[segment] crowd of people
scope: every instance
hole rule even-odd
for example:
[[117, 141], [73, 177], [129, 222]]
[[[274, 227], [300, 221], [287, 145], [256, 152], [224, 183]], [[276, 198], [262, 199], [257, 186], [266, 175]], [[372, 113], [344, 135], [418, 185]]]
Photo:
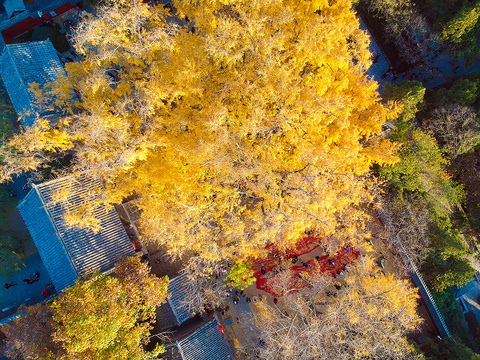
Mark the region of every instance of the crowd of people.
[[310, 273], [314, 273], [329, 275], [334, 277], [343, 276], [350, 271], [352, 263], [356, 261], [360, 253], [349, 244], [339, 249], [335, 254], [331, 255], [324, 251], [324, 255], [320, 255], [312, 256], [312, 252], [320, 246], [322, 240], [312, 236], [308, 236], [300, 241], [296, 248], [285, 251], [280, 251], [272, 244], [268, 249], [269, 255], [261, 259], [257, 259], [253, 261], [252, 269], [255, 271], [254, 276], [257, 280], [256, 285], [259, 290], [265, 291], [276, 297], [283, 296], [284, 289], [275, 284], [275, 279], [279, 274], [288, 270], [290, 279], [291, 286], [295, 288], [303, 288], [309, 285], [308, 278]]

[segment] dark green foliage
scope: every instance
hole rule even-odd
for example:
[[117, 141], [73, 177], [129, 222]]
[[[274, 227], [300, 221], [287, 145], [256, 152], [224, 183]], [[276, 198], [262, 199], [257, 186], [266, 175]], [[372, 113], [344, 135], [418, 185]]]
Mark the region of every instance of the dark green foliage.
[[473, 352], [470, 348], [466, 346], [459, 340], [455, 341], [451, 338], [446, 338], [438, 342], [434, 342], [432, 339], [428, 338], [424, 347], [424, 354], [427, 360], [480, 360], [480, 355]]
[[50, 39], [54, 47], [58, 52], [62, 53], [66, 52], [70, 49], [70, 45], [65, 35], [60, 31], [62, 30], [60, 26], [56, 24], [52, 24], [49, 28], [40, 27], [31, 30], [13, 39], [12, 43], [21, 43], [25, 42], [32, 41], [44, 40], [48, 38]]
[[418, 129], [414, 129], [411, 138], [404, 143], [399, 155], [402, 161], [394, 166], [381, 168], [380, 173], [388, 182], [393, 191], [397, 192], [401, 197], [406, 193], [410, 193], [418, 195], [426, 201], [430, 210], [432, 219], [440, 228], [447, 228], [451, 225], [449, 217], [455, 207], [459, 205], [462, 201], [464, 196], [462, 188], [455, 184], [449, 177], [445, 171], [445, 167], [447, 163], [433, 136], [424, 133]]
[[472, 312], [471, 310], [464, 314], [464, 315], [466, 322], [467, 322], [470, 333], [473, 337], [474, 338], [476, 343], [478, 343], [480, 339], [480, 328], [479, 323], [475, 316], [473, 310]]
[[455, 103], [465, 106], [470, 106], [474, 104], [477, 98], [477, 83], [473, 81], [466, 79], [460, 79], [455, 81], [452, 87], [448, 90], [444, 88], [439, 89], [436, 94], [435, 105], [438, 107], [443, 107]]
[[425, 89], [420, 81], [405, 81], [398, 84], [386, 84], [382, 96], [385, 101], [393, 101], [402, 106], [402, 111], [400, 116], [395, 125], [395, 128], [390, 137], [393, 141], [406, 141], [410, 134], [413, 124], [412, 120], [414, 119], [417, 112], [423, 108], [424, 102]]
[[70, 166], [72, 159], [72, 155], [67, 155], [61, 158], [57, 159], [56, 159], [50, 162], [42, 169], [41, 174], [42, 179], [46, 180], [53, 179], [54, 177], [55, 172], [59, 170], [64, 170], [69, 166]]
[[53, 43], [54, 39], [54, 32], [51, 28], [42, 26], [34, 29], [34, 30], [31, 37], [32, 41], [42, 41], [48, 39]]
[[475, 270], [472, 268], [468, 259], [458, 258], [454, 256], [450, 256], [445, 260], [435, 254], [433, 254], [427, 258], [427, 262], [424, 269], [424, 272], [428, 277], [433, 288], [437, 291], [441, 292], [451, 286], [462, 286], [470, 281], [475, 273]]
[[467, 106], [471, 106], [475, 102], [477, 95], [477, 87], [476, 83], [471, 81], [467, 79], [461, 79], [456, 81], [449, 91], [449, 97], [455, 102], [461, 105]]
[[480, 0], [470, 2], [470, 1], [465, 2], [463, 6], [458, 13], [456, 13], [452, 19], [443, 25], [442, 34], [445, 39], [457, 44], [458, 44], [461, 52], [470, 59], [476, 59], [480, 53], [478, 36], [480, 35], [480, 26], [479, 22], [480, 14]]
[[105, 4], [106, 0], [84, 0], [87, 6], [95, 7], [100, 6]]
[[445, 290], [451, 286], [461, 286], [470, 281], [475, 273], [475, 270], [472, 268], [468, 259], [462, 257], [468, 253], [464, 241], [459, 233], [455, 230], [451, 228], [446, 230], [432, 226], [431, 233], [431, 239], [433, 251], [428, 257], [424, 269], [424, 273], [435, 290], [440, 292]]
[[0, 273], [3, 277], [7, 277], [16, 271], [20, 270], [24, 260], [25, 256], [21, 243], [19, 239], [13, 236], [0, 236]]
[[447, 260], [451, 257], [459, 258], [463, 256], [467, 253], [464, 243], [459, 233], [452, 229], [448, 230], [443, 230], [438, 228], [436, 229], [432, 229], [431, 234], [432, 245], [435, 249], [437, 253], [443, 260]]
[[66, 52], [70, 50], [70, 45], [65, 35], [66, 34], [61, 33], [61, 29], [59, 25], [56, 24], [52, 26], [52, 27], [54, 34], [54, 39], [52, 42], [56, 50], [62, 53]]
[[[432, 289], [432, 294], [439, 309], [443, 316], [447, 326], [455, 337], [460, 337], [461, 341], [467, 346], [471, 346], [470, 338], [469, 338], [466, 326], [462, 312], [456, 301], [454, 293], [451, 289], [447, 289], [442, 292], [437, 292]], [[456, 343], [461, 343], [459, 339]]]
[[480, 0], [415, 0], [416, 3], [422, 11], [424, 16], [432, 22], [439, 33], [447, 40], [457, 45], [461, 53], [466, 56], [469, 61], [476, 61], [479, 54], [479, 45], [480, 25], [479, 19], [480, 11]]
[[16, 199], [10, 196], [10, 194], [7, 190], [6, 186], [2, 184], [1, 186], [0, 184], [0, 224], [4, 222], [5, 222], [6, 219], [10, 211], [16, 203]]
[[473, 31], [477, 23], [480, 16], [480, 1], [478, 0], [471, 4], [470, 2], [466, 2], [460, 11], [456, 13], [454, 17], [443, 26], [442, 34], [445, 39], [455, 43], [459, 43], [463, 41], [468, 37], [474, 36]]
[[0, 96], [0, 142], [3, 141], [11, 136], [14, 132], [13, 120], [13, 116], [6, 106], [2, 106], [3, 101]]
[[1, 142], [10, 137], [15, 131], [14, 126], [14, 120], [15, 112], [13, 106], [10, 101], [8, 97], [7, 92], [0, 77], [0, 142]]

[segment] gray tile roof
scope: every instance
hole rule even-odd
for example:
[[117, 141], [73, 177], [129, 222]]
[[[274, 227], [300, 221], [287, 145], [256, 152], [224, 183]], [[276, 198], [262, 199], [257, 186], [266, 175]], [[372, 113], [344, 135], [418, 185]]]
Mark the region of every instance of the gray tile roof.
[[57, 112], [48, 108], [55, 102], [52, 100], [42, 105], [38, 105], [35, 96], [29, 89], [29, 84], [38, 83], [41, 89], [48, 83], [52, 82], [65, 75], [65, 71], [58, 57], [55, 49], [49, 39], [44, 41], [23, 43], [6, 45], [3, 53], [0, 59], [0, 74], [16, 112], [21, 117], [20, 121], [25, 128], [33, 125], [36, 119], [36, 114], [43, 117], [54, 114]]
[[[61, 290], [68, 286], [73, 284], [76, 278], [84, 275], [91, 270], [99, 270], [103, 272], [113, 269], [115, 262], [123, 256], [135, 256], [133, 247], [113, 206], [106, 206], [102, 205], [95, 207], [94, 217], [100, 220], [101, 230], [96, 233], [85, 229], [68, 227], [64, 217], [67, 211], [77, 212], [86, 202], [92, 204], [102, 194], [103, 184], [98, 180], [94, 180], [82, 176], [77, 178], [71, 177], [66, 177], [46, 182], [35, 186], [23, 200], [19, 203], [18, 207], [30, 232], [50, 276], [57, 290]], [[68, 200], [55, 201], [53, 197], [62, 190], [68, 190]]]
[[48, 214], [45, 210], [43, 203], [36, 190], [32, 189], [18, 206], [19, 210], [36, 245], [38, 251], [53, 283], [58, 291], [69, 286], [74, 285], [77, 275], [63, 243], [58, 236], [55, 228]]
[[171, 297], [167, 300], [173, 311], [177, 320], [180, 324], [192, 317], [194, 315], [189, 311], [188, 306], [185, 305], [185, 301], [195, 292], [193, 285], [186, 275], [182, 274], [172, 279], [169, 283], [168, 292], [171, 293]]
[[162, 304], [161, 306], [157, 308], [156, 318], [162, 330], [163, 330], [177, 326], [196, 315], [190, 312], [186, 303], [188, 300], [189, 296], [193, 295], [195, 291], [191, 282], [185, 274], [182, 274], [170, 280], [168, 287], [168, 292], [171, 296], [167, 299], [167, 303]]
[[167, 302], [166, 302], [157, 307], [156, 312], [156, 320], [159, 326], [162, 331], [180, 325], [177, 320], [175, 316], [169, 303]]
[[178, 347], [183, 360], [223, 360], [234, 359], [234, 358], [218, 326], [218, 324], [215, 318], [213, 319], [194, 331], [194, 332], [182, 340], [177, 342], [177, 347]]

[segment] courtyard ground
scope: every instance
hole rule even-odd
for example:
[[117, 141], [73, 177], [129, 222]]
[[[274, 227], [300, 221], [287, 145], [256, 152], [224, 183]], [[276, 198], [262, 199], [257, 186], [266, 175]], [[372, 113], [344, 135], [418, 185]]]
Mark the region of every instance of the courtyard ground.
[[[276, 289], [260, 286], [256, 282], [246, 289], [237, 304], [234, 304], [232, 296], [229, 297], [228, 308], [224, 315], [218, 314], [228, 342], [233, 343], [236, 339], [241, 346], [257, 342], [261, 331], [257, 328], [255, 318], [259, 316], [258, 301], [262, 301], [271, 306], [283, 306], [283, 298], [276, 293], [278, 304], [273, 303], [274, 296], [270, 292]], [[384, 228], [373, 209], [368, 209], [371, 217], [368, 227], [373, 236], [371, 240], [371, 245], [364, 248], [352, 249], [349, 253], [343, 248], [338, 250], [342, 257], [338, 264], [342, 264], [341, 269], [346, 264], [341, 261], [355, 262], [354, 251], [358, 250], [359, 256], [367, 255], [377, 259], [378, 267], [382, 264], [379, 260], [383, 259], [383, 272], [388, 273], [393, 273], [397, 278], [410, 280], [413, 287], [416, 287], [396, 252], [395, 248], [385, 241], [384, 234]], [[417, 331], [408, 334], [409, 338], [421, 343], [427, 337], [436, 337], [438, 334], [424, 302], [421, 298], [417, 303], [417, 312], [423, 320]], [[306, 263], [315, 264], [317, 256], [321, 257], [328, 265], [328, 259], [335, 258], [335, 255], [327, 253], [323, 246], [312, 242], [310, 251], [301, 255], [302, 260]], [[282, 264], [275, 265], [274, 270], [281, 266], [298, 271], [304, 271], [314, 268], [312, 267], [303, 269], [296, 264], [292, 264], [291, 257], [288, 261], [284, 258]], [[260, 267], [259, 263], [263, 262], [265, 270], [271, 269], [272, 262], [278, 262], [278, 258], [274, 258], [270, 255], [265, 259], [256, 260], [254, 266]], [[328, 277], [332, 275], [333, 269], [327, 266], [323, 268]], [[244, 355], [240, 352], [237, 352], [238, 359], [242, 359]], [[258, 300], [247, 303], [246, 297]], [[344, 258], [345, 254], [350, 254], [350, 258]], [[342, 276], [338, 276], [337, 281], [341, 281]], [[267, 278], [268, 273], [260, 274]]]

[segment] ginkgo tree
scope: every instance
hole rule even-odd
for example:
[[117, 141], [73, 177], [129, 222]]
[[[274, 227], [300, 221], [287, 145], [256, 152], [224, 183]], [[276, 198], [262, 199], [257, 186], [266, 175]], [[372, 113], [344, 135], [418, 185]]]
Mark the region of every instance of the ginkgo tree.
[[276, 242], [280, 247], [291, 245], [307, 230], [315, 229], [321, 235], [353, 236], [366, 217], [357, 205], [370, 199], [368, 173], [372, 163], [391, 164], [395, 162], [394, 145], [378, 137], [382, 124], [395, 113], [379, 101], [376, 83], [365, 75], [370, 64], [367, 35], [361, 30], [349, 0], [250, 0], [173, 1], [174, 15], [160, 6], [149, 6], [139, 0], [112, 0], [78, 26], [74, 38], [75, 50], [84, 56], [84, 61], [67, 64], [67, 76], [43, 96], [56, 96], [56, 106], [70, 107], [71, 87], [81, 94], [70, 117], [63, 118], [55, 129], [33, 129], [3, 145], [2, 154], [16, 154], [24, 162], [14, 161], [3, 155], [3, 178], [29, 164], [29, 151], [22, 144], [33, 130], [41, 132], [48, 151], [33, 156], [34, 167], [74, 147], [74, 164], [66, 171], [103, 179], [106, 185], [106, 202], [121, 202], [126, 196], [136, 195], [142, 214], [140, 225], [147, 239], [167, 246], [173, 256], [192, 252], [216, 261], [225, 258], [243, 259], [259, 253], [267, 242]]
[[[265, 302], [255, 303], [257, 325], [262, 341], [245, 346], [244, 350], [248, 355], [247, 359], [294, 359], [299, 360], [322, 359], [411, 359], [418, 358], [413, 347], [407, 342], [406, 334], [416, 329], [422, 321], [417, 312], [417, 301], [419, 297], [417, 290], [411, 287], [408, 280], [396, 278], [393, 274], [383, 274], [372, 258], [367, 257], [360, 260], [341, 281], [334, 281], [331, 276], [326, 277], [322, 274], [311, 274], [306, 280], [310, 286], [297, 293], [292, 292], [280, 299], [278, 305], [272, 306]], [[289, 284], [284, 282], [278, 285], [284, 286]]]

